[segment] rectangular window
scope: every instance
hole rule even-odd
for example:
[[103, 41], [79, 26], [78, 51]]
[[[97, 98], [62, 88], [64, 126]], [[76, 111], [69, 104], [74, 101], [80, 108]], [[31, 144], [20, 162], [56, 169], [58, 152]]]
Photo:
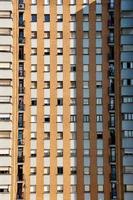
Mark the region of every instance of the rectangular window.
[[76, 122], [77, 120], [77, 116], [75, 115], [70, 115], [70, 122]]
[[61, 14], [57, 14], [57, 22], [63, 22], [63, 15]]
[[89, 117], [90, 119], [89, 115], [83, 115], [83, 122], [89, 122]]
[[37, 14], [32, 14], [31, 17], [31, 22], [37, 22]]
[[44, 21], [46, 22], [50, 22], [50, 15], [49, 14], [45, 14], [44, 17]]

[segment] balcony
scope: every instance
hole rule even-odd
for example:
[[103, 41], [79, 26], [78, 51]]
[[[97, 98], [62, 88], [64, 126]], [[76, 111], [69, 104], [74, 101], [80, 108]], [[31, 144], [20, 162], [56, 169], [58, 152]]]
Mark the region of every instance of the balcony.
[[116, 156], [114, 155], [110, 155], [109, 160], [111, 162], [116, 162]]
[[110, 176], [110, 181], [116, 181], [116, 173], [111, 173]]
[[112, 95], [113, 93], [113, 96], [115, 91], [113, 86], [112, 86], [110, 87], [109, 88], [109, 94], [111, 94]]
[[25, 4], [23, 3], [19, 3], [18, 8], [20, 10], [24, 10], [25, 8]]
[[114, 77], [115, 74], [114, 67], [109, 67], [108, 74], [109, 77]]
[[108, 39], [108, 43], [112, 45], [113, 43], [114, 45], [114, 37], [113, 36], [109, 36]]
[[20, 156], [18, 156], [18, 163], [24, 163], [24, 156], [22, 155]]
[[109, 104], [108, 107], [109, 111], [114, 111], [115, 109], [115, 104]]
[[111, 1], [109, 1], [108, 6], [109, 11], [110, 10], [114, 10], [115, 6], [115, 3]]
[[112, 190], [112, 192], [110, 194], [112, 200], [117, 199], [117, 191], [116, 190]]
[[24, 77], [25, 73], [25, 71], [24, 70], [20, 70], [19, 68], [19, 77]]
[[109, 53], [108, 55], [108, 59], [109, 61], [112, 60], [110, 61], [114, 60], [114, 54], [113, 53]]
[[17, 178], [18, 176], [18, 181], [23, 181], [24, 179], [24, 175], [20, 173], [18, 173]]
[[109, 121], [109, 128], [115, 128], [115, 121]]
[[25, 42], [25, 37], [19, 37], [19, 42], [20, 44], [24, 44]]
[[19, 23], [19, 27], [24, 27], [25, 25], [25, 21], [23, 20], [22, 22], [20, 19]]
[[24, 103], [19, 103], [18, 107], [19, 111], [24, 111], [24, 105], [25, 107]]
[[19, 94], [24, 94], [25, 88], [23, 87], [19, 87], [19, 92], [18, 90]]
[[114, 28], [114, 19], [112, 18], [113, 19], [109, 19], [108, 22], [108, 27], [110, 28]]
[[18, 139], [18, 145], [23, 145], [24, 144], [23, 139]]

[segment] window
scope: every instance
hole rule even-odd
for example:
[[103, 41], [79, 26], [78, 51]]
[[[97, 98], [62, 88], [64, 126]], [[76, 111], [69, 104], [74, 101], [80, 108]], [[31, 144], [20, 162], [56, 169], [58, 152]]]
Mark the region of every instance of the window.
[[96, 22], [102, 21], [102, 15], [100, 14], [96, 14]]
[[133, 79], [123, 79], [122, 81], [122, 85], [125, 86], [133, 86]]
[[9, 45], [3, 45], [1, 46], [0, 44], [0, 52], [11, 52], [11, 46]]
[[83, 98], [83, 105], [89, 105], [89, 98]]
[[74, 64], [70, 65], [70, 71], [72, 72], [76, 72], [76, 65], [72, 65]]
[[63, 20], [63, 15], [61, 14], [57, 14], [57, 22], [62, 22]]
[[57, 31], [57, 39], [62, 39], [63, 37], [63, 32], [61, 31]]
[[84, 192], [89, 192], [90, 190], [90, 185], [84, 185]]
[[101, 39], [102, 37], [102, 32], [100, 31], [96, 31], [96, 39]]
[[45, 185], [44, 188], [44, 193], [49, 193], [50, 191], [50, 185]]
[[103, 150], [101, 149], [97, 149], [97, 156], [103, 156]]
[[77, 120], [77, 116], [75, 115], [70, 115], [70, 122], [76, 122]]
[[32, 39], [36, 39], [37, 37], [37, 31], [31, 31], [31, 37]]
[[9, 186], [7, 185], [0, 185], [0, 193], [8, 193], [9, 191]]
[[89, 115], [83, 115], [83, 122], [89, 122]]
[[2, 166], [2, 168], [0, 165], [0, 176], [1, 174], [5, 175], [3, 174], [7, 175], [5, 174], [10, 174], [10, 167], [4, 166], [6, 167]]
[[87, 81], [83, 81], [83, 87], [84, 89], [88, 89], [89, 87], [89, 82]]
[[37, 48], [32, 48], [31, 51], [31, 55], [37, 55]]
[[44, 175], [49, 175], [50, 173], [50, 167], [44, 167]]
[[63, 132], [57, 132], [57, 139], [59, 140], [63, 139]]
[[31, 88], [33, 89], [37, 89], [37, 81], [32, 81], [31, 84]]
[[31, 115], [31, 122], [37, 122], [37, 115]]
[[45, 65], [44, 68], [44, 72], [50, 72], [50, 65]]
[[83, 14], [83, 21], [89, 21], [89, 15], [87, 14]]
[[127, 138], [133, 138], [133, 130], [124, 130], [123, 132], [123, 136]]
[[124, 169], [124, 173], [129, 174], [133, 174], [133, 166], [125, 166]]
[[63, 48], [57, 48], [57, 55], [63, 55]]
[[11, 80], [6, 79], [8, 80], [4, 79], [0, 79], [0, 86], [10, 86], [11, 84]]
[[103, 167], [97, 167], [97, 173], [98, 175], [102, 175], [103, 173]]
[[50, 116], [49, 115], [45, 115], [44, 118], [44, 122], [50, 122]]
[[31, 157], [36, 157], [36, 151], [37, 150], [33, 149], [31, 151]]
[[10, 154], [10, 149], [8, 148], [6, 149], [0, 149], [0, 157], [3, 156], [9, 156]]
[[70, 139], [72, 140], [76, 140], [77, 137], [76, 132], [71, 132]]
[[133, 185], [125, 185], [125, 192], [133, 192]]
[[96, 118], [97, 123], [98, 122], [102, 122], [103, 120], [103, 116], [101, 115], [97, 115]]
[[44, 83], [44, 87], [45, 89], [49, 89], [50, 87], [50, 81], [45, 81]]
[[76, 88], [76, 81], [71, 81], [70, 84], [71, 89], [72, 88]]
[[63, 81], [57, 81], [57, 88], [63, 88]]
[[77, 191], [77, 186], [75, 185], [71, 185], [70, 188], [70, 192], [72, 193], [76, 193]]
[[87, 65], [83, 65], [83, 70], [84, 72], [88, 72], [89, 70], [89, 66]]
[[103, 137], [103, 133], [101, 132], [97, 132], [97, 139], [102, 139]]
[[90, 155], [89, 149], [84, 149], [84, 156], [89, 156], [89, 153]]
[[76, 55], [76, 48], [70, 48], [70, 54], [72, 55]]
[[58, 149], [57, 152], [57, 157], [63, 157], [63, 149]]
[[10, 138], [11, 132], [9, 131], [0, 131], [0, 138]]
[[57, 167], [57, 173], [58, 175], [62, 175], [63, 173], [63, 167]]
[[1, 113], [0, 116], [0, 121], [10, 121], [10, 116], [11, 118], [10, 114]]
[[12, 30], [9, 28], [0, 28], [0, 35], [11, 35]]
[[131, 96], [127, 96], [129, 97], [122, 97], [122, 102], [125, 103], [133, 103], [133, 97]]
[[31, 185], [30, 187], [30, 191], [31, 193], [35, 193], [36, 191], [36, 186], [35, 185]]
[[63, 70], [63, 65], [57, 65], [57, 72], [62, 72]]
[[96, 54], [102, 54], [102, 48], [96, 48]]
[[70, 104], [72, 105], [76, 105], [76, 101], [77, 103], [76, 98], [70, 98]]
[[83, 38], [85, 39], [89, 38], [89, 32], [87, 31], [83, 31]]
[[44, 33], [44, 37], [45, 39], [49, 39], [50, 37], [50, 32], [49, 31], [45, 31]]
[[50, 157], [50, 149], [45, 149], [44, 152], [44, 157]]
[[70, 21], [75, 22], [76, 22], [76, 14], [71, 14], [70, 17]]
[[102, 88], [102, 81], [96, 81], [96, 87], [98, 88]]
[[57, 115], [57, 123], [62, 123], [63, 121], [63, 115]]
[[35, 175], [36, 173], [36, 167], [31, 167], [30, 169], [30, 173], [31, 175]]
[[9, 11], [0, 11], [0, 18], [11, 18], [11, 12]]
[[50, 48], [45, 48], [44, 51], [44, 55], [50, 55]]
[[71, 149], [70, 152], [70, 156], [72, 157], [76, 157], [77, 154], [76, 149]]
[[44, 101], [44, 105], [50, 105], [50, 98], [45, 98]]
[[57, 105], [63, 105], [63, 98], [58, 98], [57, 101]]
[[32, 14], [31, 17], [31, 22], [37, 22], [37, 14]]
[[84, 139], [85, 140], [89, 139], [90, 134], [88, 133], [90, 132], [85, 132], [83, 133]]
[[31, 139], [36, 139], [36, 132], [31, 132]]
[[122, 117], [123, 115], [123, 120], [133, 120], [133, 113], [123, 113], [123, 114]]
[[63, 193], [63, 185], [57, 185], [57, 193]]
[[90, 168], [88, 167], [84, 167], [84, 175], [89, 175], [90, 173]]
[[75, 39], [76, 37], [76, 31], [71, 31], [70, 34], [70, 38]]
[[44, 139], [45, 139], [49, 140], [50, 138], [50, 132], [44, 132]]
[[133, 62], [122, 62], [121, 65], [122, 65], [122, 69], [133, 69]]
[[50, 15], [49, 14], [45, 14], [44, 17], [44, 21], [46, 22], [50, 22]]
[[77, 168], [75, 167], [71, 167], [70, 171], [71, 175], [73, 175], [77, 174]]
[[89, 53], [89, 48], [83, 48], [83, 55], [88, 55]]
[[104, 189], [103, 185], [98, 185], [98, 192], [103, 192], [104, 190]]
[[97, 72], [101, 72], [102, 70], [102, 65], [98, 65], [100, 64], [96, 65], [96, 70]]

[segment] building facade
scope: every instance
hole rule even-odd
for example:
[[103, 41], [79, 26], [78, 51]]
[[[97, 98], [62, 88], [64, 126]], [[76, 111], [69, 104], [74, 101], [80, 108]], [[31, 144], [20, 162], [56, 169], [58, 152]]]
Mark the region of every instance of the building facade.
[[133, 0], [17, 0], [0, 0], [0, 200], [122, 200], [133, 200]]

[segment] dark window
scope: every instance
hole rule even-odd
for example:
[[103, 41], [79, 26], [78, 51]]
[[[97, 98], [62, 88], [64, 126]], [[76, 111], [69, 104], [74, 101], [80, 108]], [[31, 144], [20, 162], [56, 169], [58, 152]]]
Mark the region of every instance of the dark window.
[[61, 98], [57, 99], [57, 105], [63, 105], [63, 100], [64, 99]]
[[31, 103], [32, 106], [36, 106], [37, 104], [37, 99], [33, 99], [32, 98]]
[[37, 22], [37, 15], [36, 14], [32, 14], [31, 17], [31, 21], [33, 22]]
[[44, 16], [44, 21], [46, 22], [50, 22], [50, 16], [51, 15], [47, 14], [45, 15]]
[[61, 174], [59, 175], [63, 174], [63, 167], [57, 167], [57, 174]]

